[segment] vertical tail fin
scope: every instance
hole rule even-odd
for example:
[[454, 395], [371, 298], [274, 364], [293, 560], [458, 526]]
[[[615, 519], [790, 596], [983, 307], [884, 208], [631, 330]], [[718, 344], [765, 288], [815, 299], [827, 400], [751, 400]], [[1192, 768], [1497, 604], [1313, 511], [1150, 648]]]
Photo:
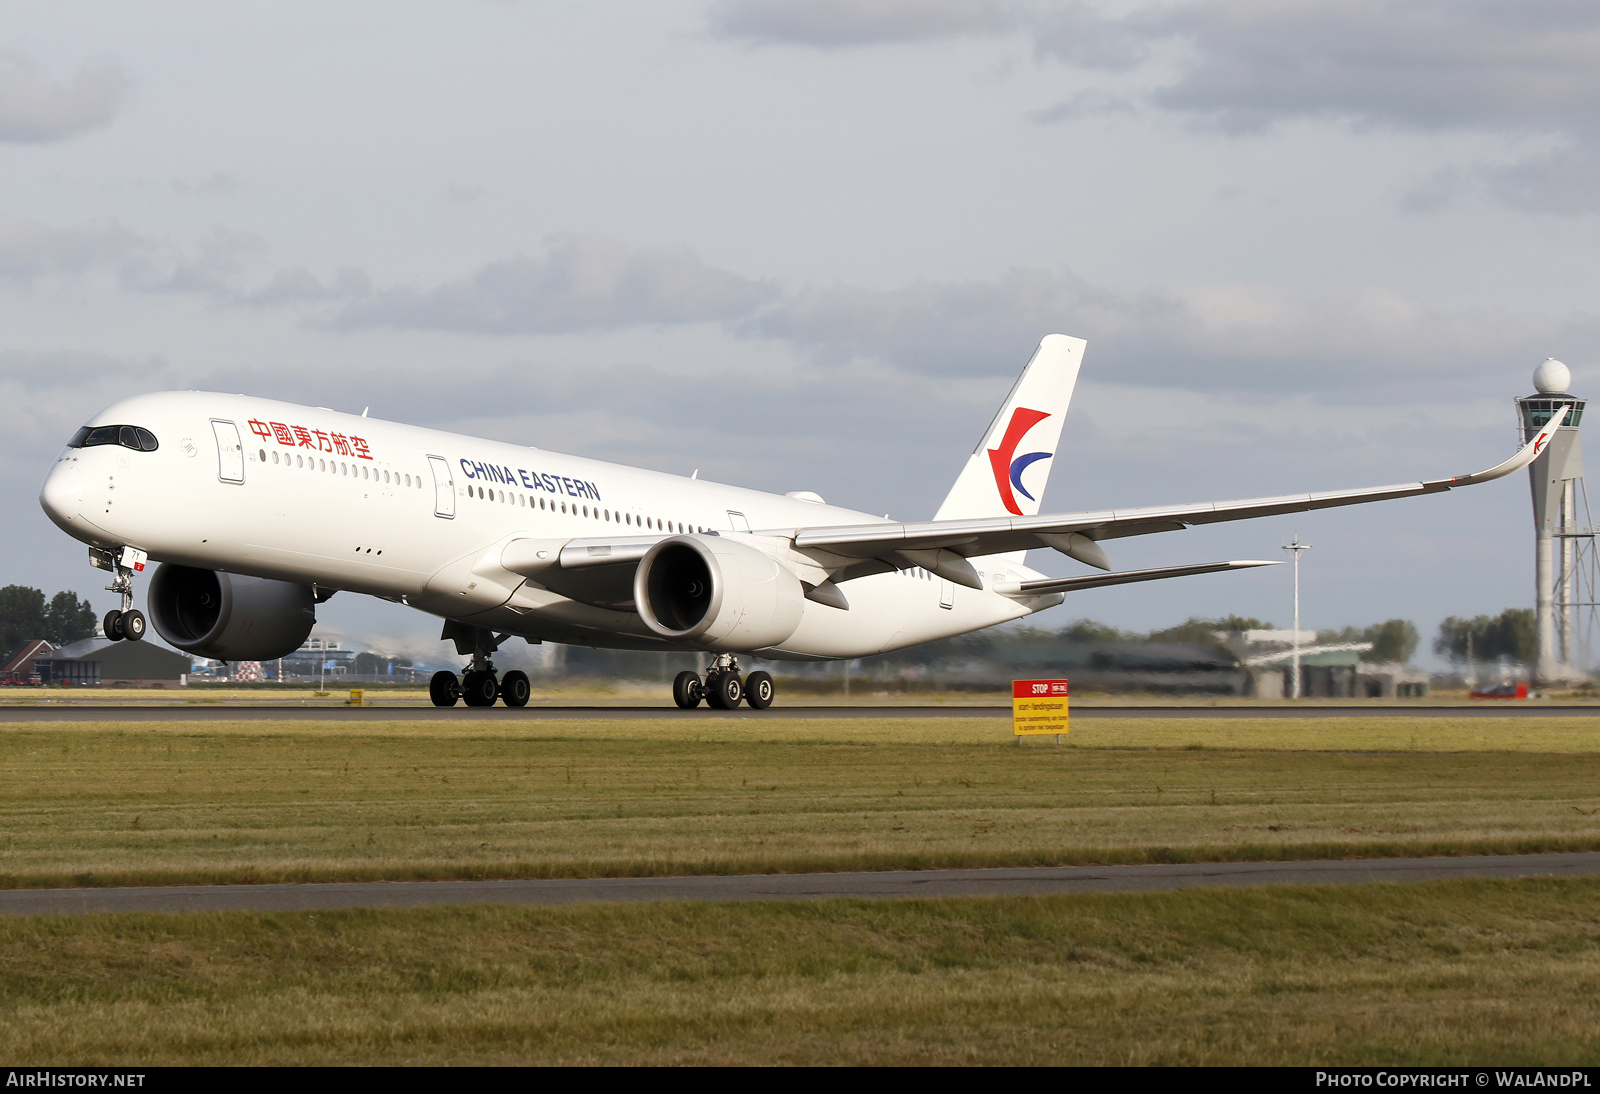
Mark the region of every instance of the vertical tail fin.
[[1040, 506], [1087, 342], [1081, 339], [1053, 333], [1043, 339], [936, 514], [935, 519], [956, 519], [1038, 514]]

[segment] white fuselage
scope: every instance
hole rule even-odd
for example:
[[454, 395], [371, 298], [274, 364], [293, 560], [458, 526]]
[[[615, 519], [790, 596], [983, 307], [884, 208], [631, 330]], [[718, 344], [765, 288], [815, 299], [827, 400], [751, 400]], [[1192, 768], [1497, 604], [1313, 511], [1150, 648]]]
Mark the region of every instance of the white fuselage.
[[[64, 450], [46, 479], [40, 501], [56, 524], [91, 546], [142, 548], [152, 560], [378, 596], [443, 617], [529, 638], [611, 647], [674, 648], [651, 633], [636, 613], [575, 602], [500, 568], [500, 550], [515, 539], [658, 537], [682, 533], [744, 538], [767, 551], [786, 528], [870, 524], [882, 518], [816, 502], [273, 400], [201, 391], [142, 395], [112, 406], [87, 423], [136, 425], [155, 435], [156, 451], [137, 451], [114, 444]], [[992, 626], [1060, 601], [1020, 601], [991, 591], [992, 581], [1038, 577], [1010, 556], [973, 559], [985, 588], [959, 588], [920, 569], [878, 574], [843, 582], [848, 610], [808, 601], [795, 634], [763, 656], [826, 659], [868, 655]]]

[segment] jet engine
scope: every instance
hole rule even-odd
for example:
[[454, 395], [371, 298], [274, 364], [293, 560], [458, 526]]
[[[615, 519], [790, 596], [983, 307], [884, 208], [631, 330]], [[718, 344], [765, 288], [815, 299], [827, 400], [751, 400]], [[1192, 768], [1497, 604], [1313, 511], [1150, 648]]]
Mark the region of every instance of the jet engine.
[[301, 647], [315, 622], [313, 592], [309, 586], [164, 563], [153, 573], [148, 596], [149, 617], [159, 635], [175, 648], [201, 656], [230, 661], [258, 661], [279, 658]]
[[757, 549], [738, 542], [718, 537], [678, 536], [659, 541], [640, 559], [634, 578], [634, 601], [641, 618], [654, 633], [669, 640], [712, 651], [749, 652], [779, 644], [796, 631], [804, 609], [804, 591], [798, 577]]

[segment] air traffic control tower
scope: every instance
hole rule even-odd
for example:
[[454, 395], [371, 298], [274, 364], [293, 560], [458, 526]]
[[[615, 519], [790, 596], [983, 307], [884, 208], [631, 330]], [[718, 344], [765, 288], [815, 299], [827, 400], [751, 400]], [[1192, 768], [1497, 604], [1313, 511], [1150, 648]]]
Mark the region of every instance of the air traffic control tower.
[[1577, 594], [1580, 540], [1592, 551], [1593, 530], [1579, 526], [1577, 508], [1584, 474], [1579, 429], [1586, 400], [1569, 395], [1570, 369], [1552, 357], [1537, 367], [1532, 376], [1537, 394], [1515, 399], [1524, 444], [1533, 438], [1562, 406], [1571, 405], [1573, 409], [1530, 469], [1535, 530], [1536, 623], [1538, 651], [1534, 674], [1537, 682], [1547, 684], [1581, 680], [1586, 675], [1574, 666], [1574, 618], [1579, 599]]

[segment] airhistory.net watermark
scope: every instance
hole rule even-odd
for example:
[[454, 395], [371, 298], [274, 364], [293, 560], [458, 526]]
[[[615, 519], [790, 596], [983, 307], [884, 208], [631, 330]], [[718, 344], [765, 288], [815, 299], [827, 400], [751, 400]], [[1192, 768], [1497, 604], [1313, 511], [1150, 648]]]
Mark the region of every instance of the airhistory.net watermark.
[[6, 1088], [136, 1088], [144, 1086], [145, 1072], [96, 1072], [73, 1069], [8, 1069], [5, 1084]]

